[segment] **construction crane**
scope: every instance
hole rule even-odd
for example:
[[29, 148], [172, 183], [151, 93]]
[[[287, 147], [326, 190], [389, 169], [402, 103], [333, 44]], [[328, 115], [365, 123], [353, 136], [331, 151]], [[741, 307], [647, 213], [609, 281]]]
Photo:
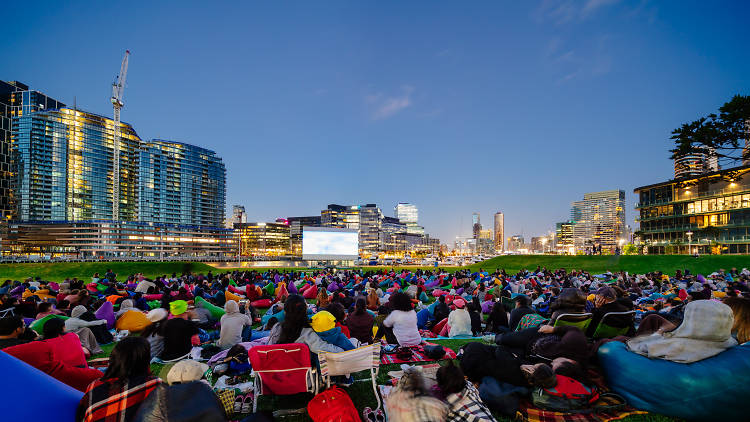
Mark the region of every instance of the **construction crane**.
[[113, 206], [112, 219], [119, 222], [120, 182], [120, 111], [124, 105], [123, 97], [127, 74], [129, 56], [130, 52], [126, 50], [118, 77], [112, 85], [112, 94], [111, 101], [113, 105], [114, 115], [114, 128], [113, 141], [114, 145], [113, 164]]

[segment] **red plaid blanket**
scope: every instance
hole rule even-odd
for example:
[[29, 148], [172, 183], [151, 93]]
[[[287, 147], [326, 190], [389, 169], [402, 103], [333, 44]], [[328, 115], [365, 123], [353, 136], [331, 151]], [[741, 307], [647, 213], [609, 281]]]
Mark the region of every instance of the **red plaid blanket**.
[[[529, 422], [599, 422], [603, 421], [606, 422], [619, 420], [631, 415], [642, 414], [647, 414], [648, 412], [635, 409], [629, 406], [621, 409], [597, 413], [563, 413], [544, 410], [532, 407], [530, 403], [526, 400], [522, 400], [520, 406], [520, 412], [527, 416], [523, 419]], [[610, 404], [605, 397], [597, 403], [599, 405]]]
[[[391, 354], [381, 353], [381, 364], [399, 364], [403, 363], [426, 362], [435, 361], [427, 357], [424, 353], [423, 345], [435, 345], [435, 344], [426, 342], [420, 345], [410, 347], [412, 351], [412, 357], [408, 360], [401, 360], [397, 358], [395, 354]], [[454, 351], [446, 347], [444, 347], [446, 354], [442, 359], [456, 359], [457, 355]]]

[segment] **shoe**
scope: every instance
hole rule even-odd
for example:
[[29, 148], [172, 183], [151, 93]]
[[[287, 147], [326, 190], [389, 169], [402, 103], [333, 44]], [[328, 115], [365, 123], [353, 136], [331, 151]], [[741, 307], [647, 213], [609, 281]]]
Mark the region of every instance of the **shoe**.
[[375, 422], [385, 422], [386, 420], [385, 415], [382, 409], [376, 409], [376, 411], [373, 411], [372, 414], [373, 416], [374, 414]]
[[234, 413], [237, 414], [241, 413], [243, 405], [244, 405], [244, 396], [239, 395], [235, 397], [234, 408]]
[[253, 394], [252, 392], [245, 395], [244, 396], [243, 403], [241, 409], [241, 413], [246, 414], [252, 413], [253, 401]]
[[374, 413], [370, 407], [366, 407], [363, 411], [362, 413], [363, 417], [363, 422], [376, 422], [375, 416]]

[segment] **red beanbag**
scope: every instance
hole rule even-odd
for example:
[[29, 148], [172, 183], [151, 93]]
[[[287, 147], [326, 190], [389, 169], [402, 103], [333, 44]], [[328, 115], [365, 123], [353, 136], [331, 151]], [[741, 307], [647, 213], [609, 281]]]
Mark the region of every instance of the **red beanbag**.
[[273, 302], [269, 299], [262, 299], [251, 302], [251, 305], [256, 308], [269, 308]]
[[89, 292], [96, 293], [98, 292], [97, 285], [97, 283], [93, 282], [88, 284], [87, 285], [86, 287]]
[[147, 294], [142, 296], [148, 301], [157, 300], [161, 300], [162, 296], [162, 294]]
[[95, 380], [101, 378], [102, 372], [95, 369], [73, 367], [60, 362], [55, 355], [53, 346], [43, 341], [32, 342], [6, 348], [3, 351], [21, 360], [60, 381], [80, 391], [85, 391], [89, 384]]
[[449, 318], [444, 318], [444, 319], [433, 326], [433, 327], [431, 331], [435, 334], [439, 336], [442, 330], [447, 323], [448, 319]]
[[303, 293], [302, 294], [303, 297], [307, 299], [313, 299], [317, 297], [318, 291], [317, 287], [312, 287], [305, 289]]
[[432, 294], [434, 297], [438, 297], [443, 295], [447, 295], [448, 293], [448, 292], [438, 289], [437, 289], [433, 291]]

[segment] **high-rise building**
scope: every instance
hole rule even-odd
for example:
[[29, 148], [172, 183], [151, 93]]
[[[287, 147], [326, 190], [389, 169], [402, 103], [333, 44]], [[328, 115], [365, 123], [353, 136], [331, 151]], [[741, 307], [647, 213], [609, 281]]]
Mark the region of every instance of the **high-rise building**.
[[494, 247], [496, 253], [502, 253], [504, 250], [504, 216], [502, 212], [497, 212], [494, 216]]
[[575, 252], [573, 237], [573, 229], [574, 221], [556, 222], [555, 239], [555, 249], [558, 254], [574, 254]]
[[247, 215], [244, 206], [240, 205], [233, 205], [232, 214], [227, 220], [226, 225], [227, 228], [233, 228], [235, 223], [239, 224], [247, 222]]
[[478, 239], [482, 228], [480, 220], [480, 214], [478, 213], [473, 213], [472, 216], [472, 234], [474, 239]]
[[30, 90], [28, 86], [20, 82], [14, 81], [0, 81], [0, 218], [7, 220], [15, 217], [15, 206], [13, 198], [12, 181], [12, 146], [11, 142], [12, 118], [40, 110], [63, 108], [64, 104], [39, 92]]
[[346, 206], [334, 204], [329, 204], [327, 208], [321, 211], [321, 226], [326, 227], [343, 228], [359, 230], [359, 206]]
[[625, 192], [621, 190], [612, 190], [585, 194], [583, 200], [572, 202], [571, 220], [575, 222], [573, 229], [574, 244], [576, 251], [587, 252], [593, 252], [598, 249], [614, 253], [624, 235], [625, 225]]
[[407, 233], [411, 234], [424, 235], [425, 233], [424, 228], [418, 224], [418, 208], [412, 204], [399, 202], [394, 209], [395, 218], [406, 225]]
[[290, 227], [291, 251], [292, 255], [302, 257], [302, 243], [303, 227], [321, 227], [321, 216], [303, 216], [301, 217], [288, 217], [286, 220]]
[[708, 172], [718, 171], [720, 169], [717, 156], [697, 152], [696, 153], [686, 154], [679, 157], [674, 160], [674, 174], [675, 178], [690, 177], [695, 177]]
[[402, 251], [406, 250], [406, 240], [404, 236], [407, 232], [407, 225], [398, 218], [384, 216], [381, 225], [381, 229], [379, 234], [380, 246], [380, 250], [391, 253]]
[[514, 235], [507, 239], [508, 246], [507, 250], [517, 252], [525, 248], [525, 238], [521, 235]]
[[224, 164], [215, 152], [199, 147], [179, 142], [155, 139], [142, 145], [139, 170], [140, 180], [140, 220], [148, 222], [210, 227], [221, 227], [224, 220], [226, 171]]
[[118, 216], [112, 216], [113, 142], [114, 121], [105, 117], [67, 108], [56, 110], [34, 112], [27, 114], [22, 110], [21, 115], [12, 119], [12, 140], [14, 148], [12, 163], [13, 176], [11, 185], [14, 192], [17, 214], [16, 218], [23, 221], [52, 221], [109, 220], [136, 221], [138, 216], [138, 186], [140, 139], [133, 128], [124, 122], [120, 126], [120, 195], [117, 199], [120, 203]]
[[359, 249], [364, 253], [370, 253], [378, 251], [380, 243], [380, 238], [379, 234], [383, 215], [380, 209], [374, 204], [367, 204], [359, 207]]
[[235, 235], [238, 242], [239, 254], [243, 256], [282, 256], [289, 255], [291, 246], [290, 237], [290, 226], [284, 223], [269, 223], [260, 222], [256, 223], [246, 223], [235, 225]]

